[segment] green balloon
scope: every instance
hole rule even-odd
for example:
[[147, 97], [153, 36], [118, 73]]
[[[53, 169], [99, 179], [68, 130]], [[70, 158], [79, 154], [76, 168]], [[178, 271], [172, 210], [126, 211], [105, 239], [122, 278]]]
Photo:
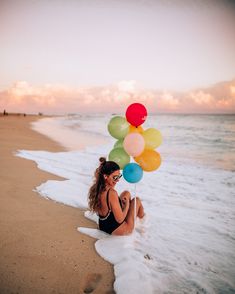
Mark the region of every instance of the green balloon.
[[129, 130], [129, 124], [124, 117], [118, 116], [116, 116], [112, 118], [108, 124], [108, 130], [111, 136], [112, 136], [117, 139], [122, 139], [128, 134]]
[[120, 167], [120, 169], [123, 169], [125, 165], [129, 163], [130, 161], [130, 157], [125, 151], [123, 148], [113, 148], [109, 154], [109, 160], [112, 161], [116, 162]]
[[117, 140], [115, 144], [114, 143], [114, 148], [123, 148], [123, 143], [124, 139], [121, 139]]

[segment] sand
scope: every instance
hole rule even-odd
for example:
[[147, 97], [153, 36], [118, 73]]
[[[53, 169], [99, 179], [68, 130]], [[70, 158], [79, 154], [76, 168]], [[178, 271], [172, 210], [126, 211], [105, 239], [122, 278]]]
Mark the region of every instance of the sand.
[[20, 149], [33, 150], [63, 151], [63, 147], [46, 137], [30, 129], [30, 122], [41, 118], [37, 116], [9, 115], [0, 117], [0, 241], [0, 293], [64, 293], [68, 294], [77, 293], [113, 293], [114, 272], [112, 266], [97, 255], [94, 246], [95, 240], [76, 231], [78, 226], [95, 227], [94, 223], [84, 218], [82, 210], [67, 206], [45, 199], [32, 189], [49, 179], [64, 180], [56, 176], [39, 170], [34, 162], [14, 156], [15, 152]]

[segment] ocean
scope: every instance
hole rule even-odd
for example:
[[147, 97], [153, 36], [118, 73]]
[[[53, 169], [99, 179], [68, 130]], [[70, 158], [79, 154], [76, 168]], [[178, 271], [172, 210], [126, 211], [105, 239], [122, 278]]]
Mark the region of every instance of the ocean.
[[[144, 220], [137, 220], [135, 231], [129, 236], [109, 236], [96, 229], [78, 227], [78, 234], [82, 233], [87, 234], [97, 239], [95, 246], [97, 253], [106, 260], [113, 264], [115, 277], [114, 290], [118, 293], [193, 293], [235, 293], [235, 154], [235, 115], [219, 115], [159, 114], [148, 116], [143, 128], [155, 127], [163, 134], [163, 144], [156, 150], [161, 154], [162, 163], [159, 169], [153, 172], [145, 172], [141, 181], [136, 184], [131, 184], [122, 179], [116, 187], [118, 192], [127, 189], [142, 200], [146, 214]], [[114, 114], [82, 115], [75, 114], [62, 117], [45, 118], [33, 123], [32, 128], [55, 140], [66, 148], [66, 152], [56, 152], [19, 150], [17, 156], [35, 161], [40, 169], [53, 173], [66, 179], [62, 181], [48, 181], [35, 188], [40, 195], [52, 200], [79, 208], [87, 209], [87, 195], [99, 157], [108, 155], [116, 141], [107, 132], [107, 124]], [[97, 216], [86, 211], [85, 216], [97, 223]]]

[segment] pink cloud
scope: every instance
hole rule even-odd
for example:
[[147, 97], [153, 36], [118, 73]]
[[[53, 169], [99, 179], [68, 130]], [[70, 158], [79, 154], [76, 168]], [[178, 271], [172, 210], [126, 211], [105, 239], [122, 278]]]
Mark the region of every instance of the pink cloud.
[[187, 92], [176, 92], [155, 90], [137, 89], [136, 81], [123, 81], [116, 84], [103, 87], [70, 87], [58, 84], [46, 84], [42, 86], [33, 86], [25, 81], [19, 81], [15, 83], [9, 88], [0, 93], [0, 111], [6, 110], [10, 112], [16, 112], [35, 113], [42, 112], [47, 114], [94, 112], [123, 112], [130, 103], [137, 102], [144, 103], [150, 112], [207, 112], [211, 113], [216, 112], [222, 112], [235, 113], [235, 80], [228, 82], [220, 83], [205, 89], [197, 89]]

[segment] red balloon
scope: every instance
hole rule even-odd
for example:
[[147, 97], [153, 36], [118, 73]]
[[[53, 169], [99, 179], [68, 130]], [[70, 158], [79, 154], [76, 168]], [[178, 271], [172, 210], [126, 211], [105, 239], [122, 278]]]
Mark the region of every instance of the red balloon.
[[147, 111], [144, 105], [140, 103], [134, 103], [130, 105], [129, 105], [126, 111], [126, 118], [128, 122], [132, 125], [137, 127], [145, 122], [145, 121], [147, 117]]

